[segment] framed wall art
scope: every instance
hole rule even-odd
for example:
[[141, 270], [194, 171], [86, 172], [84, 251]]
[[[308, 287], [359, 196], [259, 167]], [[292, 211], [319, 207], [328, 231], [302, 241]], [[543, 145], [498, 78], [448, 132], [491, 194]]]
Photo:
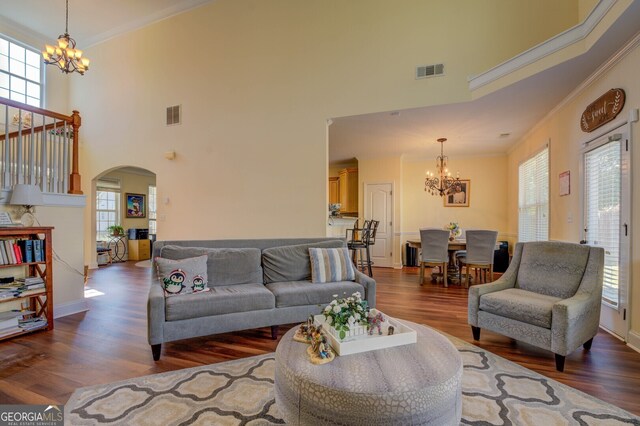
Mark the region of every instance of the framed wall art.
[[470, 180], [463, 180], [461, 179], [459, 184], [455, 184], [444, 198], [444, 207], [469, 207], [470, 193]]
[[138, 194], [126, 193], [125, 213], [126, 218], [145, 218], [146, 216], [145, 194]]

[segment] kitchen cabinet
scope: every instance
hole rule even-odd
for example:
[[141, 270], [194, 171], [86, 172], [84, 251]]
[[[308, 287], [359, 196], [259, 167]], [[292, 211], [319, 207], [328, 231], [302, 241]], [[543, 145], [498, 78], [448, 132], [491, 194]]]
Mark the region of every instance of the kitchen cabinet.
[[340, 192], [339, 177], [329, 177], [329, 203], [332, 204], [340, 203]]
[[358, 210], [358, 168], [346, 168], [339, 171], [339, 197], [341, 205], [340, 213], [343, 214], [349, 213], [353, 214], [357, 214]]

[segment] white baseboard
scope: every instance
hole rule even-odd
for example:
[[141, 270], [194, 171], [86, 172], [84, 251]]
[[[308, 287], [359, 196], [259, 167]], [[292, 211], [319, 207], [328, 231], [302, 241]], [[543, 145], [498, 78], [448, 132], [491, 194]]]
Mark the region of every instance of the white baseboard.
[[61, 304], [54, 305], [54, 318], [58, 318], [82, 312], [88, 311], [89, 309], [88, 305], [85, 299], [74, 301]]
[[640, 352], [640, 332], [634, 331], [635, 330], [630, 330], [628, 334], [628, 338], [627, 345], [634, 350], [638, 352]]
[[93, 262], [88, 265], [88, 269], [98, 269], [99, 267], [100, 266], [96, 263], [98, 262]]

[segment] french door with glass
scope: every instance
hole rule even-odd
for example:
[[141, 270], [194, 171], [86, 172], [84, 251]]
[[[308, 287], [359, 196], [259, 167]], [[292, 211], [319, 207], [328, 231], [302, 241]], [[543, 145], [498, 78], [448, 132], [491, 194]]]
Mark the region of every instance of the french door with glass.
[[600, 325], [625, 340], [628, 328], [627, 319], [627, 308], [630, 261], [630, 166], [629, 143], [627, 135], [618, 129], [587, 144], [583, 156], [583, 182], [584, 242], [589, 245], [601, 247], [605, 250], [604, 281]]

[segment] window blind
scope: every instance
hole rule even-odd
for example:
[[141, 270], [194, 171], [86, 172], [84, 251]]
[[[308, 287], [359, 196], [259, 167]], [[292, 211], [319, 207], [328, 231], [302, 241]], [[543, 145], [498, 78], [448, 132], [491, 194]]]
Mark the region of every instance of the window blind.
[[605, 251], [605, 258], [603, 292], [603, 299], [614, 306], [618, 306], [619, 302], [620, 240], [621, 171], [621, 141], [617, 140], [605, 144], [586, 153], [584, 159], [585, 181], [585, 208], [586, 240], [591, 245], [603, 247]]
[[518, 239], [521, 242], [534, 241], [543, 241], [548, 240], [549, 183], [549, 170], [548, 147], [546, 148], [519, 166], [519, 232]]

